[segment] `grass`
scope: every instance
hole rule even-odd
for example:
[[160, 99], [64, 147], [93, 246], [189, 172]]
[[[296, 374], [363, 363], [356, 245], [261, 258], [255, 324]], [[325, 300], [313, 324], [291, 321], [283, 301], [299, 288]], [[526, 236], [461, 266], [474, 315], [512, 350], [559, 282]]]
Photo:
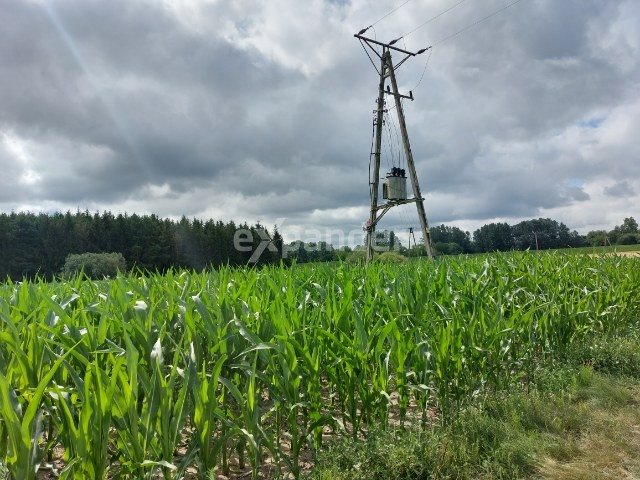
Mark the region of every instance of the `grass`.
[[[572, 255], [578, 254], [583, 255], [628, 254], [636, 252], [640, 252], [640, 245], [609, 245], [607, 246], [589, 246], [573, 248], [573, 247], [550, 249], [543, 249], [538, 251], [534, 250], [528, 250], [532, 253], [547, 254], [552, 253]], [[458, 258], [473, 257], [479, 257], [486, 258], [496, 254], [496, 252], [483, 252], [479, 253], [472, 253], [449, 255], [438, 255], [437, 258], [450, 257]], [[500, 252], [501, 255], [507, 255], [514, 254], [519, 255], [523, 251], [515, 250]], [[424, 257], [406, 257], [406, 261], [424, 260]]]
[[566, 458], [557, 458], [548, 453], [542, 457], [538, 469], [540, 476], [551, 479], [585, 479], [638, 478], [640, 474], [640, 432], [638, 428], [640, 421], [640, 386], [637, 381], [632, 381], [600, 374], [595, 374], [592, 380], [574, 393], [571, 408], [582, 412], [579, 425], [575, 432], [577, 436], [566, 439], [573, 444], [574, 453]]
[[392, 480], [449, 479], [511, 479], [516, 478], [585, 479], [638, 478], [640, 474], [640, 362], [640, 344], [636, 335], [632, 334], [621, 343], [619, 338], [600, 340], [596, 349], [589, 342], [575, 348], [568, 362], [537, 370], [532, 389], [512, 389], [507, 392], [497, 392], [472, 402], [457, 415], [454, 422], [427, 429], [413, 428], [374, 431], [366, 440], [358, 442], [343, 440], [334, 444], [323, 454], [309, 478], [316, 480], [353, 480], [363, 478], [383, 478]]
[[564, 253], [597, 254], [609, 253], [630, 252], [636, 252], [640, 251], [640, 245], [610, 245], [606, 246], [593, 246], [574, 248], [568, 248], [552, 250]]

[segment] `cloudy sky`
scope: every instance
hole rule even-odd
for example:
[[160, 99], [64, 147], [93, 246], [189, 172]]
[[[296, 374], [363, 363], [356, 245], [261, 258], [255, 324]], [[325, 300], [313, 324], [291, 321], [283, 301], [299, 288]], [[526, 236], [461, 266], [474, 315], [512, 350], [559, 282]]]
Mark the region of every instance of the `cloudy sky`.
[[[368, 168], [373, 110], [377, 84], [376, 73], [353, 34], [404, 2], [387, 0], [0, 0], [0, 210], [46, 211], [82, 210], [123, 212], [278, 223], [290, 238], [306, 231], [337, 229], [358, 231], [368, 216]], [[398, 71], [401, 91], [414, 90], [415, 101], [404, 105], [430, 224], [447, 223], [471, 230], [492, 220], [514, 221], [541, 216], [555, 218], [580, 231], [611, 227], [630, 214], [640, 218], [640, 9], [639, 0], [524, 0], [476, 27], [440, 44], [442, 39], [508, 4], [511, 0], [467, 0], [397, 44], [414, 50], [437, 43], [425, 69], [428, 53], [411, 60]], [[459, 0], [412, 0], [367, 32], [384, 41], [397, 37], [456, 4]], [[389, 213], [382, 226], [399, 230], [418, 225], [415, 210], [407, 206]], [[388, 122], [382, 168], [397, 162], [394, 125]]]

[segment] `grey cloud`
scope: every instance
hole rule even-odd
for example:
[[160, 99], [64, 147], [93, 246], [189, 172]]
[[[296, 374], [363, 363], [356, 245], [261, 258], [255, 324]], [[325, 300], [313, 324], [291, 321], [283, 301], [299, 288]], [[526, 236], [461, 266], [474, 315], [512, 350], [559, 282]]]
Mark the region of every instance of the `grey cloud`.
[[[249, 130], [246, 109], [259, 111], [263, 102], [260, 96], [261, 88], [276, 92], [282, 83], [290, 83], [296, 79], [296, 74], [285, 76], [285, 70], [251, 53], [244, 52], [212, 37], [201, 38], [180, 29], [180, 24], [166, 17], [162, 9], [149, 10], [149, 5], [134, 5], [130, 2], [90, 2], [79, 8], [71, 2], [52, 5], [56, 16], [64, 23], [63, 27], [76, 42], [82, 58], [74, 58], [43, 10], [35, 4], [4, 6], [6, 16], [15, 16], [24, 22], [23, 29], [5, 33], [7, 42], [0, 55], [13, 59], [15, 44], [26, 45], [24, 62], [7, 70], [2, 91], [3, 106], [2, 115], [3, 124], [46, 142], [43, 133], [64, 138], [83, 144], [105, 146], [115, 153], [107, 170], [137, 179], [141, 183], [160, 183], [174, 179], [211, 177], [225, 163], [243, 158], [244, 152], [238, 148], [246, 139]], [[91, 182], [96, 176], [102, 180], [108, 172], [95, 167], [84, 180]], [[129, 185], [114, 178], [113, 187], [114, 195], [121, 194], [120, 189]], [[31, 35], [35, 29], [40, 35]]]
[[636, 193], [633, 188], [628, 181], [622, 181], [614, 184], [615, 185], [609, 186], [604, 188], [604, 193], [611, 197], [625, 197], [634, 196]]
[[[325, 17], [298, 18], [296, 28], [326, 22], [333, 30], [314, 44], [313, 58], [330, 58], [312, 73], [280, 63], [275, 55], [228, 39], [227, 28], [235, 24], [237, 37], [250, 36], [268, 21], [265, 4], [222, 2], [203, 5], [197, 12], [210, 28], [195, 29], [159, 3], [140, 1], [52, 0], [50, 15], [39, 2], [0, 2], [0, 17], [9, 19], [0, 33], [0, 129], [22, 139], [41, 180], [14, 187], [24, 172], [7, 148], [1, 150], [0, 207], [52, 202], [63, 207], [84, 202], [107, 207], [131, 201], [161, 215], [197, 214], [224, 198], [242, 198], [232, 214], [266, 221], [284, 215], [301, 225], [312, 222], [313, 212], [368, 205], [367, 171], [377, 79], [370, 63], [350, 33], [351, 25], [366, 25], [360, 2], [331, 1]], [[606, 195], [624, 197], [636, 194], [623, 179], [638, 174], [637, 147], [624, 136], [601, 147], [600, 129], [620, 129], [612, 118], [638, 98], [640, 65], [637, 47], [620, 35], [639, 35], [640, 28], [625, 30], [621, 21], [640, 17], [640, 7], [633, 0], [529, 0], [435, 48], [413, 102], [406, 102], [408, 126], [424, 192], [434, 199], [427, 212], [433, 222], [536, 216], [540, 211], [592, 201], [583, 187], [566, 187], [569, 180], [579, 177], [583, 183], [607, 180]], [[498, 0], [467, 4], [406, 39], [408, 49], [430, 44], [504, 5]], [[446, 1], [407, 5], [377, 29], [381, 38], [406, 30], [449, 6]], [[410, 61], [397, 73], [403, 90], [414, 88], [423, 71], [426, 55]], [[568, 134], [575, 128], [591, 129], [588, 118], [603, 118], [593, 126], [594, 139], [575, 140]], [[163, 203], [150, 195], [150, 186], [163, 186]], [[345, 226], [354, 220], [340, 218], [321, 220]], [[283, 31], [281, 48], [296, 50]], [[639, 111], [622, 112], [637, 125]], [[407, 223], [390, 214], [389, 223]]]
[[578, 187], [570, 187], [565, 190], [565, 196], [575, 201], [581, 202], [586, 201], [591, 199], [590, 195], [583, 190], [582, 188]]

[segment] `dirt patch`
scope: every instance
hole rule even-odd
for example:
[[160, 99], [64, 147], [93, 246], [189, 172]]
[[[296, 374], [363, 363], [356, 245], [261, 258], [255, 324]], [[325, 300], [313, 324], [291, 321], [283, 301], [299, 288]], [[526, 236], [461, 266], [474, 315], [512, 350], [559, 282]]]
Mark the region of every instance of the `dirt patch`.
[[640, 251], [629, 251], [627, 252], [620, 252], [616, 253], [616, 255], [626, 257], [640, 257]]
[[616, 252], [594, 253], [588, 255], [591, 257], [610, 256], [631, 257], [636, 257], [636, 258], [640, 257], [640, 251], [624, 251], [622, 252]]

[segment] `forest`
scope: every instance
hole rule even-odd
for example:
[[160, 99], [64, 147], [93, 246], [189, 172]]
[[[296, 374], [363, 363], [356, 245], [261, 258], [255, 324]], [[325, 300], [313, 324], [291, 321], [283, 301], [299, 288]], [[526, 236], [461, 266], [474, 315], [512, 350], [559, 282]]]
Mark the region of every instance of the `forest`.
[[[49, 279], [60, 273], [68, 255], [90, 252], [103, 253], [118, 252], [126, 259], [127, 268], [163, 272], [170, 268], [184, 268], [200, 270], [208, 266], [231, 265], [245, 265], [251, 256], [251, 251], [239, 251], [234, 248], [233, 236], [238, 229], [255, 230], [262, 227], [259, 223], [253, 226], [212, 220], [204, 221], [183, 217], [178, 221], [162, 219], [155, 215], [115, 215], [109, 212], [91, 214], [86, 212], [45, 214], [21, 213], [0, 214], [0, 278], [10, 278], [16, 280], [38, 276]], [[259, 263], [276, 263], [280, 255], [267, 251], [259, 258]], [[281, 244], [281, 237], [277, 230], [267, 230], [276, 244]], [[254, 235], [257, 244], [259, 237]]]

